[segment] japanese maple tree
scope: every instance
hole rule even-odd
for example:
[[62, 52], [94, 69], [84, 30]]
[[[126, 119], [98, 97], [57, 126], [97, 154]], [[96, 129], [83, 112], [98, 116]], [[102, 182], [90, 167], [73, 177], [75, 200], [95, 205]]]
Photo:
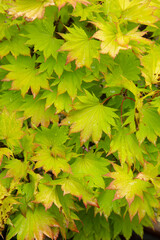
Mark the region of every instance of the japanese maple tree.
[[153, 223], [159, 221], [160, 213], [160, 81], [160, 1], [154, 0], [22, 0], [0, 0], [0, 233], [5, 239], [30, 240], [42, 240], [46, 236], [51, 239], [96, 240], [120, 240], [121, 235], [129, 240], [133, 231], [143, 238], [143, 230], [145, 226], [153, 227]]

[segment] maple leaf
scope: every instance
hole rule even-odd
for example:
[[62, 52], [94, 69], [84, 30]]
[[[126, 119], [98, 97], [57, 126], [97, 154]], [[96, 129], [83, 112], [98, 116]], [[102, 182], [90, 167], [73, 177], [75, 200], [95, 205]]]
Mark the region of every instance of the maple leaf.
[[26, 45], [25, 47], [26, 38], [21, 37], [17, 35], [18, 36], [13, 37], [9, 40], [5, 40], [2, 42], [0, 42], [0, 57], [2, 58], [7, 55], [8, 55], [10, 51], [14, 57], [16, 57], [20, 55], [26, 55], [24, 56], [30, 55], [30, 50]]
[[0, 203], [2, 203], [2, 200], [9, 195], [9, 194], [6, 188], [0, 183]]
[[19, 141], [22, 137], [24, 133], [23, 133], [22, 129], [22, 125], [23, 123], [22, 119], [17, 119], [16, 116], [16, 112], [9, 113], [5, 108], [4, 108], [2, 112], [1, 111], [0, 120], [0, 138], [1, 140], [5, 140], [9, 146], [15, 146], [19, 145]]
[[110, 150], [108, 154], [108, 155], [117, 151], [118, 151], [118, 155], [122, 165], [126, 162], [131, 166], [134, 163], [136, 163], [136, 158], [143, 166], [143, 157], [142, 150], [139, 145], [138, 142], [138, 141], [135, 135], [129, 133], [129, 129], [125, 128], [120, 128], [122, 129], [118, 129], [118, 130], [112, 139], [110, 146]]
[[155, 15], [154, 17], [155, 8], [152, 6], [151, 6], [149, 1], [143, 0], [132, 0], [134, 1], [125, 0], [125, 3], [128, 2], [126, 3], [128, 4], [124, 4], [124, 0], [121, 0], [119, 1], [123, 10], [121, 17], [126, 20], [133, 22], [149, 25], [152, 25], [159, 20], [158, 19]]
[[27, 173], [27, 169], [28, 167], [26, 163], [27, 162], [23, 162], [17, 159], [12, 158], [12, 159], [6, 162], [5, 167], [8, 171], [7, 172], [6, 177], [12, 177], [16, 180], [20, 180], [22, 178], [26, 178]]
[[[139, 74], [140, 76], [140, 71], [139, 67], [140, 63], [139, 59], [135, 56], [131, 50], [127, 50], [129, 51], [124, 51], [119, 53], [115, 59], [115, 64], [116, 62], [119, 66], [119, 75], [122, 75], [129, 80], [136, 81], [140, 80]], [[112, 70], [113, 75], [115, 76], [114, 73], [116, 66], [114, 66]], [[118, 70], [117, 71], [118, 73]]]
[[154, 208], [159, 208], [159, 201], [155, 197], [150, 194], [145, 192], [143, 200], [136, 196], [134, 200], [131, 204], [128, 210], [129, 211], [130, 219], [132, 220], [133, 217], [138, 213], [139, 220], [141, 221], [144, 217], [147, 214], [154, 222], [155, 220], [155, 215]]
[[125, 34], [123, 34], [119, 26], [113, 23], [109, 22], [95, 22], [94, 25], [100, 29], [93, 35], [93, 37], [102, 41], [101, 46], [101, 53], [103, 54], [107, 54], [108, 52], [110, 56], [114, 58], [119, 53], [120, 49], [126, 50], [132, 48], [132, 42], [130, 41], [142, 42], [145, 44], [151, 44], [151, 41], [146, 39], [142, 37], [146, 32], [138, 32], [138, 27], [135, 28]]
[[90, 3], [90, 2], [86, 0], [55, 0], [56, 3], [59, 9], [59, 10], [63, 7], [68, 3], [74, 7], [75, 8], [77, 4], [77, 3], [81, 3], [85, 5], [91, 4]]
[[90, 5], [85, 8], [83, 6], [81, 3], [77, 3], [76, 7], [73, 12], [72, 15], [76, 17], [80, 17], [79, 16], [81, 17], [80, 21], [84, 21], [88, 19], [90, 19], [88, 20], [94, 19], [94, 15], [95, 13], [99, 13], [102, 12], [101, 5], [97, 4]]
[[[68, 157], [66, 153], [65, 157], [64, 154], [65, 154], [60, 147], [56, 149], [56, 148], [53, 147], [51, 150], [46, 148], [47, 149], [41, 149], [37, 151], [35, 156], [33, 157], [32, 158], [33, 161], [36, 161], [35, 169], [41, 167], [46, 171], [44, 172], [51, 171], [57, 178], [57, 176], [61, 171], [71, 173], [71, 168], [68, 162], [70, 159], [70, 153]], [[57, 157], [55, 153], [59, 154], [58, 155]]]
[[65, 94], [58, 95], [54, 103], [54, 105], [56, 108], [56, 113], [60, 113], [63, 112], [64, 109], [67, 113], [71, 111], [72, 109], [72, 101], [68, 94], [69, 93], [63, 93]]
[[115, 193], [115, 190], [109, 190], [105, 189], [107, 190], [102, 191], [99, 195], [97, 199], [98, 201], [99, 206], [100, 208], [95, 209], [96, 213], [100, 213], [101, 214], [103, 213], [106, 219], [108, 220], [108, 218], [113, 210], [114, 212], [115, 213], [120, 214], [121, 208], [126, 205], [126, 201], [121, 200], [123, 199], [118, 199], [114, 201], [113, 201]]
[[24, 102], [20, 108], [21, 111], [25, 111], [24, 112], [23, 114], [25, 119], [27, 119], [31, 117], [31, 124], [34, 125], [38, 126], [40, 124], [43, 126], [49, 127], [48, 126], [50, 123], [50, 121], [54, 122], [58, 122], [58, 116], [55, 115], [55, 110], [54, 106], [52, 106], [46, 110], [45, 109], [45, 100], [39, 100], [38, 97], [35, 99], [32, 98], [34, 97], [27, 95], [26, 96], [24, 100], [26, 101]]
[[56, 239], [58, 237], [56, 233], [54, 233], [54, 228], [52, 229], [51, 227], [59, 227], [59, 225], [53, 217], [53, 216], [49, 211], [45, 211], [44, 207], [39, 205], [33, 210], [29, 209], [28, 207], [25, 218], [20, 212], [16, 215], [12, 221], [13, 225], [9, 227], [9, 231], [6, 237], [6, 240], [9, 240], [16, 235], [19, 240], [29, 240], [34, 239], [39, 240], [43, 240], [43, 235], [45, 235], [49, 237], [49, 238]]
[[141, 57], [141, 65], [144, 67], [141, 69], [142, 75], [145, 79], [146, 83], [146, 85], [152, 86], [152, 84], [158, 84], [159, 80], [160, 68], [160, 61], [159, 57], [160, 51], [160, 47], [155, 45], [148, 53], [148, 54]]
[[68, 34], [60, 34], [66, 41], [61, 47], [59, 50], [60, 51], [69, 51], [67, 58], [67, 63], [71, 62], [71, 61], [75, 60], [76, 64], [76, 67], [79, 68], [85, 66], [89, 68], [90, 68], [91, 65], [93, 61], [93, 58], [95, 58], [99, 59], [99, 45], [100, 45], [98, 41], [93, 39], [89, 38], [86, 33], [82, 28], [75, 26], [73, 27], [75, 28], [67, 28], [69, 32]]
[[53, 5], [55, 5], [54, 1], [52, 0], [39, 0], [41, 1], [33, 0], [26, 0], [20, 1], [22, 0], [17, 0], [13, 2], [12, 1], [12, 6], [8, 11], [9, 14], [14, 16], [14, 18], [17, 18], [21, 16], [24, 16], [27, 21], [32, 21], [36, 19], [37, 18], [41, 19], [42, 18], [43, 18], [45, 11], [45, 7]]
[[61, 187], [64, 192], [64, 194], [68, 194], [69, 193], [79, 198], [80, 201], [82, 199], [85, 206], [87, 206], [87, 204], [98, 207], [98, 205], [97, 201], [94, 196], [90, 188], [87, 187], [82, 180], [82, 179], [80, 180], [77, 178], [69, 176], [70, 177], [58, 179], [56, 184], [56, 180], [54, 184], [61, 185]]
[[68, 137], [68, 128], [64, 126], [60, 127], [55, 123], [56, 124], [53, 124], [51, 128], [49, 128], [41, 127], [41, 131], [39, 130], [36, 135], [35, 138], [35, 142], [42, 146], [42, 147], [46, 147], [50, 148], [54, 146], [61, 146], [67, 141]]
[[86, 177], [87, 181], [88, 179], [92, 181], [93, 181], [96, 186], [99, 187], [103, 188], [105, 187], [105, 183], [103, 177], [108, 171], [107, 167], [106, 167], [109, 163], [106, 161], [108, 160], [101, 157], [96, 154], [96, 155], [91, 152], [88, 152], [84, 157], [80, 157], [76, 159], [74, 163], [71, 165], [72, 171], [77, 177]]
[[[7, 110], [11, 113], [15, 111], [19, 111], [18, 110], [22, 104], [23, 103], [23, 99], [20, 93], [20, 92], [12, 90], [13, 91], [6, 90], [8, 91], [4, 91], [2, 95], [0, 95], [0, 107], [2, 110], [4, 106], [5, 106]], [[18, 115], [18, 112], [17, 113]]]
[[61, 94], [67, 91], [69, 95], [72, 99], [73, 101], [74, 99], [75, 98], [77, 94], [77, 90], [80, 89], [81, 86], [83, 73], [82, 72], [79, 68], [78, 70], [73, 72], [69, 72], [65, 71], [59, 79], [57, 79], [56, 83], [59, 82], [58, 87], [58, 94]]
[[117, 199], [119, 199], [125, 197], [129, 205], [133, 202], [136, 195], [143, 199], [143, 192], [146, 191], [147, 193], [147, 188], [150, 187], [150, 183], [146, 182], [142, 180], [133, 178], [133, 173], [131, 169], [129, 171], [126, 164], [123, 165], [123, 167], [113, 164], [114, 168], [117, 171], [108, 173], [107, 176], [114, 178], [114, 182], [113, 180], [110, 185], [106, 188], [109, 189], [117, 190], [115, 195], [114, 200]]
[[26, 30], [28, 34], [23, 35], [28, 38], [30, 39], [26, 41], [26, 44], [35, 46], [34, 47], [34, 51], [35, 51], [39, 50], [43, 52], [46, 61], [50, 56], [52, 56], [56, 59], [57, 59], [58, 51], [63, 42], [63, 40], [55, 38], [53, 35], [55, 31], [55, 27], [53, 25], [53, 21], [47, 18], [47, 19], [42, 21], [38, 21], [33, 24], [27, 25], [25, 29]]
[[114, 118], [115, 118], [119, 117], [115, 114], [115, 109], [103, 106], [96, 97], [95, 95], [91, 95], [88, 91], [85, 91], [86, 95], [84, 96], [78, 97], [79, 101], [73, 106], [75, 110], [71, 111], [68, 117], [63, 120], [61, 124], [63, 125], [67, 125], [72, 124], [70, 131], [70, 133], [79, 132], [81, 131], [81, 145], [85, 142], [92, 136], [93, 141], [97, 144], [101, 137], [103, 130], [107, 135], [111, 136], [111, 125], [115, 127], [115, 122]]
[[160, 120], [160, 116], [155, 108], [151, 107], [147, 104], [145, 104], [141, 109], [139, 115], [139, 123], [138, 130], [136, 133], [137, 138], [140, 143], [142, 143], [146, 137], [151, 143], [156, 144], [157, 136], [160, 136], [160, 126], [159, 124]]
[[48, 186], [43, 184], [39, 184], [38, 189], [39, 187], [39, 192], [36, 194], [34, 202], [37, 203], [42, 203], [45, 207], [46, 210], [51, 207], [53, 203], [59, 208], [62, 206], [60, 202], [58, 197], [58, 193], [56, 187], [57, 186]]
[[9, 159], [11, 155], [12, 156], [13, 156], [13, 152], [8, 148], [7, 148], [3, 147], [5, 148], [0, 148], [0, 165], [1, 165], [3, 158], [4, 155], [8, 157]]
[[6, 81], [13, 81], [12, 84], [12, 89], [21, 90], [21, 93], [23, 97], [28, 91], [30, 87], [34, 97], [38, 94], [38, 93], [41, 87], [47, 89], [49, 89], [49, 84], [47, 78], [47, 74], [45, 73], [40, 73], [39, 75], [38, 69], [35, 69], [35, 59], [33, 58], [28, 57], [24, 56], [18, 56], [17, 59], [16, 59], [9, 55], [8, 59], [10, 63], [11, 64], [3, 65], [2, 68], [4, 69], [8, 71], [10, 71], [9, 72], [3, 80]]
[[153, 107], [157, 107], [158, 109], [157, 108], [159, 115], [160, 113], [160, 96], [155, 98], [154, 98], [152, 102], [151, 103]]

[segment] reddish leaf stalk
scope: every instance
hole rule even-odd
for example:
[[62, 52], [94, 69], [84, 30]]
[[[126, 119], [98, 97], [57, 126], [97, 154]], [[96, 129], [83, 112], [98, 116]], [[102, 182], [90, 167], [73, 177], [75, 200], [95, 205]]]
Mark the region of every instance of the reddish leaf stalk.
[[103, 101], [102, 104], [103, 104], [113, 97], [116, 96], [121, 95], [121, 93], [117, 94], [115, 94], [110, 96]]

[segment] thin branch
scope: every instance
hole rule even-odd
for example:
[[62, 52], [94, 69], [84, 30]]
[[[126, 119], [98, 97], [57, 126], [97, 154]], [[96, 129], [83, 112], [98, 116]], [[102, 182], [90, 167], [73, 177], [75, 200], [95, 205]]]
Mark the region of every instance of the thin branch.
[[134, 99], [129, 97], [125, 97], [125, 99], [129, 99], [135, 102], [135, 100]]
[[103, 104], [113, 97], [116, 96], [121, 95], [121, 93], [117, 94], [115, 94], [110, 96], [104, 100], [101, 104]]
[[123, 112], [123, 104], [125, 100], [125, 98], [123, 98], [121, 105], [121, 122], [123, 126], [123, 120], [122, 116]]

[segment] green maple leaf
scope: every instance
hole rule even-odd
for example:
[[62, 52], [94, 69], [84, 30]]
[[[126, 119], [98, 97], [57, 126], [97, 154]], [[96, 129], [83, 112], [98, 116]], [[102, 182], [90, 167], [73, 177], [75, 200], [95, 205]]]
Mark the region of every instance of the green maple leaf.
[[72, 171], [77, 177], [86, 177], [86, 179], [88, 179], [94, 182], [94, 184], [98, 187], [104, 188], [105, 187], [105, 183], [103, 177], [108, 171], [107, 167], [106, 167], [109, 163], [106, 161], [108, 160], [101, 157], [97, 155], [99, 154], [93, 154], [92, 152], [88, 152], [84, 157], [80, 157], [76, 159], [74, 163], [71, 165]]
[[66, 5], [67, 3], [71, 4], [74, 8], [76, 7], [77, 3], [81, 3], [85, 5], [91, 4], [90, 3], [90, 2], [86, 0], [55, 0], [56, 3], [59, 9], [60, 9]]
[[33, 58], [22, 56], [18, 56], [16, 60], [14, 57], [8, 56], [8, 61], [9, 59], [10, 64], [4, 65], [1, 67], [4, 69], [8, 71], [10, 71], [9, 72], [4, 79], [4, 81], [12, 81], [12, 89], [21, 90], [21, 93], [23, 97], [28, 91], [31, 87], [31, 91], [35, 97], [38, 93], [41, 87], [47, 89], [49, 89], [49, 84], [47, 78], [47, 74], [45, 73], [39, 73], [37, 68], [36, 70], [35, 67], [35, 58]]
[[19, 145], [19, 141], [22, 137], [24, 133], [23, 133], [22, 129], [22, 125], [23, 123], [22, 119], [17, 119], [16, 116], [16, 112], [9, 113], [5, 108], [1, 113], [0, 118], [0, 138], [1, 140], [5, 140], [9, 146], [15, 146]]
[[147, 55], [142, 56], [141, 61], [141, 65], [144, 67], [141, 69], [142, 75], [145, 79], [146, 83], [146, 85], [152, 86], [152, 84], [158, 84], [159, 80], [160, 68], [160, 61], [159, 57], [160, 51], [160, 47], [155, 45], [149, 52]]
[[26, 0], [20, 1], [22, 0], [18, 0], [15, 3], [15, 1], [13, 2], [12, 0], [12, 4], [11, 8], [9, 8], [8, 12], [9, 14], [14, 16], [14, 18], [17, 18], [21, 16], [24, 16], [27, 21], [32, 21], [36, 19], [37, 18], [41, 19], [42, 18], [43, 18], [45, 10], [45, 7], [53, 5], [55, 5], [54, 1], [52, 0], [39, 0], [41, 1], [33, 0]]
[[95, 210], [98, 214], [99, 212], [104, 214], [105, 217], [108, 221], [108, 218], [113, 210], [114, 212], [115, 213], [120, 214], [121, 207], [125, 206], [126, 205], [126, 201], [121, 200], [123, 199], [118, 200], [118, 199], [115, 201], [113, 201], [115, 193], [115, 190], [106, 190], [102, 191], [99, 195], [97, 201], [98, 199], [98, 204], [100, 208]]
[[61, 113], [64, 109], [67, 113], [70, 112], [72, 109], [72, 101], [68, 94], [69, 93], [63, 93], [65, 94], [58, 95], [54, 103], [54, 105], [56, 108], [56, 113]]
[[115, 164], [114, 165], [113, 164], [114, 168], [117, 171], [108, 173], [107, 176], [114, 178], [114, 182], [113, 180], [110, 185], [106, 188], [109, 189], [117, 190], [115, 195], [114, 199], [119, 199], [125, 197], [129, 205], [133, 202], [136, 195], [143, 199], [143, 192], [146, 191], [147, 193], [147, 188], [150, 187], [150, 183], [146, 182], [142, 180], [133, 178], [133, 173], [131, 169], [129, 171], [126, 164], [122, 167]]
[[138, 142], [138, 141], [135, 135], [129, 133], [129, 129], [125, 128], [120, 128], [113, 137], [110, 146], [110, 150], [108, 154], [108, 155], [117, 151], [118, 151], [118, 155], [122, 165], [126, 162], [131, 166], [134, 162], [135, 164], [137, 159], [142, 165], [143, 163], [143, 157], [142, 150], [139, 145]]
[[69, 194], [69, 193], [74, 196], [78, 197], [80, 201], [82, 199], [86, 207], [87, 205], [88, 204], [98, 207], [98, 205], [97, 201], [94, 196], [91, 190], [91, 189], [86, 186], [86, 182], [85, 185], [82, 179], [78, 180], [80, 179], [73, 177], [70, 175], [70, 176], [66, 178], [58, 179], [57, 182], [55, 180], [55, 184], [60, 185], [61, 185], [62, 191], [63, 189], [64, 194]]
[[160, 115], [160, 95], [159, 97], [153, 98], [155, 99], [151, 102], [152, 106], [158, 108], [158, 112]]
[[47, 147], [50, 148], [54, 146], [61, 146], [67, 141], [68, 137], [68, 128], [64, 126], [60, 127], [55, 123], [56, 124], [53, 124], [51, 128], [49, 128], [41, 127], [41, 131], [39, 130], [36, 135], [35, 138], [35, 142], [39, 144], [43, 147]]
[[37, 203], [42, 203], [44, 205], [46, 210], [51, 207], [53, 203], [59, 208], [62, 206], [60, 202], [58, 197], [58, 193], [56, 187], [57, 186], [48, 186], [43, 184], [39, 184], [38, 188], [39, 190], [40, 191], [36, 194], [34, 202]]
[[17, 35], [18, 36], [12, 37], [12, 38], [8, 40], [4, 40], [3, 42], [0, 42], [0, 56], [1, 58], [7, 55], [11, 52], [14, 57], [16, 57], [20, 55], [22, 55], [29, 56], [30, 54], [30, 50], [26, 45], [25, 47], [26, 38], [21, 37]]
[[155, 108], [151, 107], [147, 104], [145, 104], [140, 111], [139, 122], [140, 122], [138, 127], [138, 131], [136, 133], [137, 138], [140, 143], [142, 143], [146, 137], [149, 141], [155, 144], [156, 144], [157, 136], [160, 136], [160, 123], [159, 125], [160, 120], [160, 116]]
[[150, 194], [146, 192], [145, 194], [144, 192], [144, 196], [143, 200], [136, 196], [134, 200], [131, 204], [128, 211], [129, 211], [130, 219], [132, 219], [138, 212], [138, 216], [140, 221], [144, 218], [146, 214], [154, 221], [155, 221], [155, 215], [154, 208], [159, 208], [159, 203], [158, 199], [155, 198], [155, 196], [153, 196]]
[[[121, 74], [126, 78], [130, 80], [135, 81], [136, 81], [140, 80], [140, 76], [139, 78], [140, 72], [140, 68], [139, 70], [140, 63], [139, 59], [129, 50], [128, 51], [124, 51], [119, 53], [115, 59], [115, 63], [119, 63], [118, 64], [120, 68], [119, 69], [120, 76]], [[113, 73], [116, 67], [116, 66], [114, 66], [112, 70]]]
[[102, 21], [104, 22], [95, 22], [94, 25], [100, 29], [92, 37], [98, 39], [103, 42], [101, 42], [101, 53], [103, 54], [107, 54], [108, 52], [110, 56], [114, 58], [118, 53], [119, 53], [120, 49], [126, 50], [132, 48], [132, 41], [139, 42], [137, 43], [141, 42], [144, 44], [151, 44], [151, 41], [148, 40], [142, 37], [145, 33], [146, 32], [138, 32], [138, 27], [135, 28], [131, 30], [125, 34], [123, 34], [120, 28], [120, 26], [110, 22], [106, 22]]
[[75, 60], [76, 64], [76, 67], [79, 68], [85, 66], [89, 68], [90, 68], [91, 65], [93, 61], [93, 58], [95, 58], [99, 59], [99, 42], [95, 40], [88, 37], [86, 33], [83, 29], [76, 26], [73, 27], [75, 28], [67, 28], [69, 32], [68, 34], [60, 34], [66, 41], [61, 47], [59, 50], [60, 51], [69, 51], [67, 58], [67, 63], [71, 62], [71, 61]]
[[[3, 93], [4, 94], [0, 95], [0, 108], [3, 109], [4, 105], [10, 113], [11, 113], [17, 110], [18, 111], [20, 107], [23, 103], [23, 99], [19, 91], [13, 91], [15, 90], [10, 91], [6, 90], [8, 91], [3, 91]], [[18, 115], [18, 112], [17, 113]]]
[[78, 70], [73, 72], [69, 72], [65, 71], [60, 78], [61, 79], [57, 79], [56, 83], [59, 82], [58, 87], [58, 94], [61, 94], [67, 91], [69, 95], [72, 99], [73, 101], [74, 99], [77, 95], [77, 90], [80, 89], [82, 81], [82, 78], [83, 74], [79, 68]]
[[25, 119], [27, 119], [31, 117], [31, 122], [32, 124], [37, 126], [40, 124], [47, 127], [50, 123], [50, 121], [57, 122], [58, 122], [58, 117], [59, 116], [55, 115], [55, 110], [54, 106], [49, 107], [46, 111], [45, 108], [45, 100], [39, 100], [38, 98], [34, 99], [33, 98], [32, 96], [27, 95], [24, 100], [26, 101], [24, 102], [20, 108], [21, 111], [25, 111], [24, 112], [23, 116], [24, 114]]
[[58, 39], [53, 36], [54, 32], [55, 32], [55, 28], [52, 20], [46, 19], [48, 20], [41, 20], [26, 26], [25, 30], [26, 30], [28, 34], [25, 35], [23, 35], [30, 39], [28, 40], [27, 40], [26, 44], [31, 45], [33, 45], [35, 51], [39, 50], [43, 52], [45, 59], [45, 60], [51, 56], [53, 56], [56, 60], [57, 58], [58, 52], [57, 50], [59, 49], [63, 42], [63, 40]]
[[91, 95], [89, 92], [85, 91], [87, 95], [79, 97], [78, 96], [79, 101], [73, 106], [75, 110], [71, 111], [68, 117], [63, 120], [61, 124], [63, 125], [67, 125], [72, 124], [70, 131], [70, 133], [79, 132], [81, 132], [81, 145], [85, 142], [92, 136], [93, 141], [97, 144], [101, 137], [103, 130], [107, 135], [111, 136], [111, 125], [115, 127], [115, 119], [113, 119], [118, 117], [115, 113], [115, 109], [103, 106], [96, 97], [95, 95]]
[[6, 177], [12, 177], [16, 180], [20, 180], [22, 178], [26, 178], [27, 173], [27, 169], [28, 167], [26, 163], [27, 162], [23, 162], [17, 159], [12, 158], [11, 160], [7, 161], [4, 167], [8, 170], [6, 174]]
[[83, 6], [81, 3], [77, 3], [76, 7], [73, 12], [72, 15], [76, 17], [79, 17], [80, 15], [80, 21], [86, 21], [87, 19], [92, 20], [90, 19], [94, 19], [94, 13], [98, 13], [102, 12], [101, 6], [98, 4], [96, 4], [90, 5], [85, 8]]
[[51, 150], [46, 148], [38, 150], [36, 153], [37, 154], [33, 157], [32, 158], [33, 161], [36, 161], [35, 169], [41, 167], [46, 171], [44, 172], [52, 171], [52, 172], [56, 177], [61, 171], [71, 173], [71, 168], [69, 164], [68, 165], [68, 161], [70, 161], [70, 154], [67, 155], [62, 147], [53, 147]]
[[53, 239], [53, 238], [57, 239], [57, 231], [55, 234], [54, 229], [50, 228], [53, 227], [59, 227], [59, 225], [53, 217], [53, 215], [48, 211], [44, 211], [46, 210], [42, 206], [38, 205], [34, 210], [29, 209], [28, 207], [25, 218], [20, 212], [16, 215], [12, 221], [13, 225], [9, 229], [9, 231], [7, 235], [6, 240], [9, 240], [16, 235], [19, 240], [25, 240], [23, 239], [30, 240], [34, 239], [39, 240], [43, 240], [43, 235], [45, 235]]

